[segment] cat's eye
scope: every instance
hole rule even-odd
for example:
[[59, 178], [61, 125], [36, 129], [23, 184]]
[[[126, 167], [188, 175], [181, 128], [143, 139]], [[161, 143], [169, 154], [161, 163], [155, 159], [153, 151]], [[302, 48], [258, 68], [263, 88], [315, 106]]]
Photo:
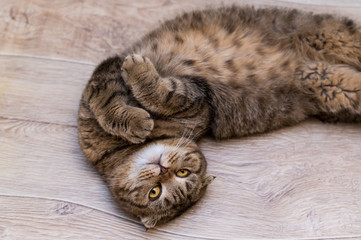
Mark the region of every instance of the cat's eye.
[[183, 178], [189, 176], [190, 172], [189, 170], [185, 169], [180, 169], [182, 170], [178, 170], [176, 173], [177, 176]]
[[149, 194], [149, 198], [152, 202], [153, 201], [159, 198], [162, 192], [162, 190], [161, 185], [156, 185], [158, 186], [154, 186], [150, 191]]

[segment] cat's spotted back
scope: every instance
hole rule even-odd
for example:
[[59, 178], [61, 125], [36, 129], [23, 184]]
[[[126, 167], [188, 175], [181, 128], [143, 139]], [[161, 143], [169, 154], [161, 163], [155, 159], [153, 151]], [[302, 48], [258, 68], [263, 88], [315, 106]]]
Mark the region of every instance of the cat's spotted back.
[[260, 9], [233, 6], [188, 13], [166, 22], [120, 55], [107, 59], [98, 66], [83, 93], [79, 113], [79, 140], [84, 153], [104, 177], [115, 197], [125, 209], [141, 218], [144, 225], [149, 228], [160, 222], [174, 218], [201, 198], [206, 186], [215, 178], [206, 173], [206, 162], [195, 141], [206, 133], [220, 139], [258, 133], [297, 123], [313, 115], [324, 119], [361, 122], [361, 29], [350, 20], [335, 18], [329, 15], [315, 15], [294, 10]]

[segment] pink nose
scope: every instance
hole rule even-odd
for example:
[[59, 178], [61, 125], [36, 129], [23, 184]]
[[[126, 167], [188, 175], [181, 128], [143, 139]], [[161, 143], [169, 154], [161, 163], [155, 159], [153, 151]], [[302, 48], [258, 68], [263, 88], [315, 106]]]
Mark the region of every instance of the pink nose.
[[160, 166], [160, 175], [163, 175], [167, 173], [168, 169], [164, 167], [161, 165]]

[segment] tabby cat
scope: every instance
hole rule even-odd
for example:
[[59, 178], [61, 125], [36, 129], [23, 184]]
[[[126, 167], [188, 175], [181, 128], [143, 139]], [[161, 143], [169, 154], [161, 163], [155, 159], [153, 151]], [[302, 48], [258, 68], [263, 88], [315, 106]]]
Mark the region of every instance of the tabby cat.
[[292, 125], [313, 116], [329, 121], [361, 122], [361, 30], [352, 20], [286, 9], [269, 8], [265, 9], [232, 6], [187, 13], [166, 22], [122, 53], [103, 61], [95, 70], [82, 95], [78, 120], [80, 145], [86, 157], [97, 169], [107, 182], [112, 193], [124, 209], [140, 218], [146, 228], [151, 228], [160, 222], [165, 222], [177, 216], [200, 199], [209, 183], [215, 178], [206, 173], [206, 160], [197, 145], [197, 140], [206, 134], [218, 139], [223, 139], [265, 132], [285, 126]]

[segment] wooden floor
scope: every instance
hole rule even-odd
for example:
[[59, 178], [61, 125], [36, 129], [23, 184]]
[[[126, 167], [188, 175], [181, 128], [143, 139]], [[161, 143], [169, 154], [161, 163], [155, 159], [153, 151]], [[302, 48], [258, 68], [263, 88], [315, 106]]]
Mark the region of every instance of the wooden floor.
[[[323, 124], [315, 120], [267, 134], [221, 142], [205, 139], [200, 143], [209, 163], [209, 171], [217, 176], [202, 201], [183, 215], [170, 223], [147, 232], [136, 219], [119, 210], [97, 172], [85, 161], [77, 142], [77, 112], [80, 95], [96, 64], [113, 53], [119, 52], [165, 19], [171, 18], [174, 14], [208, 5], [219, 5], [222, 1], [192, 0], [106, 0], [102, 1], [90, 0], [49, 1], [45, 0], [0, 0], [0, 239], [32, 239], [36, 240], [51, 239], [218, 239], [361, 239], [361, 125]], [[283, 6], [347, 16], [360, 23], [361, 4], [360, 0], [287, 0], [259, 1], [246, 0], [238, 3]]]

